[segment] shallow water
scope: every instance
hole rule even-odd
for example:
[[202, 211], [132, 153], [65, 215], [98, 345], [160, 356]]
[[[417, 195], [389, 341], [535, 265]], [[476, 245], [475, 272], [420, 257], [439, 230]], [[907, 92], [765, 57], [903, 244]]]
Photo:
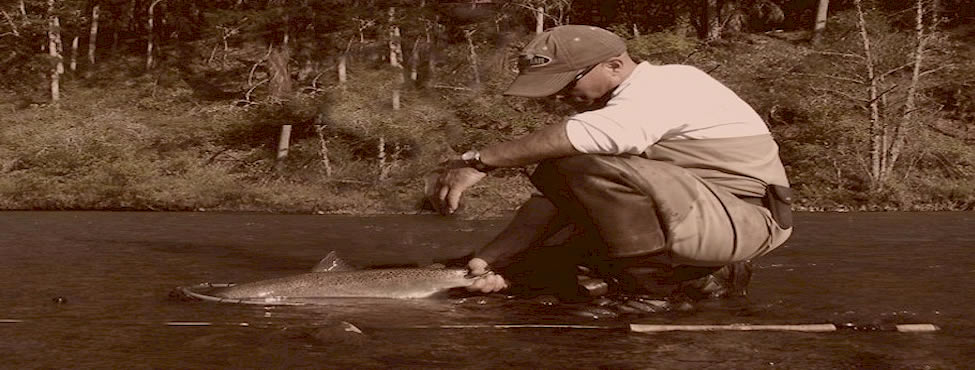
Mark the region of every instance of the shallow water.
[[[313, 307], [271, 307], [184, 301], [168, 297], [174, 287], [205, 282], [248, 281], [305, 272], [331, 249], [357, 264], [428, 263], [433, 260], [463, 256], [497, 232], [504, 222], [470, 222], [430, 216], [357, 217], [248, 214], [77, 212], [0, 212], [0, 325], [1, 367], [139, 368], [450, 367], [762, 368], [969, 368], [975, 357], [975, 291], [975, 213], [854, 213], [797, 215], [797, 231], [788, 245], [757, 261], [748, 302], [703, 303], [697, 310], [597, 320], [582, 317], [563, 306], [548, 306], [534, 301], [485, 298], [414, 300], [344, 299]], [[845, 331], [830, 333], [761, 332], [679, 332], [648, 334], [606, 329], [470, 329], [418, 328], [424, 326], [547, 323], [614, 327], [627, 322], [697, 324], [752, 323], [756, 324], [847, 323], [870, 325], [923, 322], [937, 324], [942, 330], [932, 333]]]

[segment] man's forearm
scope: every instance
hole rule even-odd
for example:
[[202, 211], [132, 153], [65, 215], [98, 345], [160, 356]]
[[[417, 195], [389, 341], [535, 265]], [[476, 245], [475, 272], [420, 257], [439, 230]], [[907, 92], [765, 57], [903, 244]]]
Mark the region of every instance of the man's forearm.
[[546, 198], [533, 196], [521, 206], [508, 226], [494, 239], [476, 253], [476, 257], [483, 259], [494, 267], [502, 267], [508, 264], [510, 258], [523, 250], [540, 243], [560, 230], [567, 225], [567, 219], [559, 213], [554, 205]]
[[496, 167], [518, 167], [537, 163], [545, 159], [556, 158], [579, 154], [570, 142], [566, 133], [565, 122], [557, 124], [549, 125], [522, 137], [509, 141], [499, 143], [480, 149], [481, 161], [488, 165]]

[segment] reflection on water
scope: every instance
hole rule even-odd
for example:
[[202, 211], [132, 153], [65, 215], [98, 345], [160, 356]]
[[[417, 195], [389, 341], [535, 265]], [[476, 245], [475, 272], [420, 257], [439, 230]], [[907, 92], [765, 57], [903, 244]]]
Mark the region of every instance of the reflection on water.
[[[774, 367], [830, 368], [843, 367], [965, 368], [975, 356], [972, 283], [975, 276], [975, 213], [799, 214], [797, 231], [789, 245], [758, 261], [748, 302], [708, 302], [691, 311], [595, 320], [577, 315], [570, 307], [496, 297], [451, 298], [426, 300], [337, 299], [318, 306], [273, 307], [180, 301], [167, 296], [174, 287], [202, 282], [250, 281], [305, 272], [331, 249], [357, 265], [423, 263], [462, 256], [492, 236], [504, 222], [474, 223], [431, 216], [359, 217], [244, 214], [53, 212], [4, 212], [0, 214], [0, 300], [0, 353], [4, 353], [3, 367], [403, 367], [584, 367], [737, 368]], [[931, 335], [878, 332], [796, 333], [738, 332], [638, 334], [614, 329], [627, 322], [698, 324], [755, 323], [759, 324], [832, 323], [882, 324], [931, 321], [944, 329]], [[451, 326], [500, 323], [579, 324], [603, 329], [523, 329], [445, 328]]]

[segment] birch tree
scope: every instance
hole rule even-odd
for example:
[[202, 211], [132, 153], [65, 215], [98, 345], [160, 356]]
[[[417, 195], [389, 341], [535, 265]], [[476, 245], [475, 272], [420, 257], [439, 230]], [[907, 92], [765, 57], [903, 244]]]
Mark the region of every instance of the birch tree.
[[391, 67], [398, 72], [392, 93], [392, 106], [393, 110], [400, 110], [400, 97], [403, 80], [402, 50], [400, 30], [396, 22], [395, 7], [388, 8], [389, 34], [388, 38], [389, 52], [389, 62]]
[[89, 34], [87, 55], [88, 55], [89, 64], [93, 66], [95, 63], [96, 50], [97, 44], [98, 24], [100, 12], [100, 5], [96, 3], [92, 7], [92, 12], [91, 17]]
[[569, 23], [568, 15], [571, 9], [572, 4], [572, 0], [516, 0], [513, 4], [532, 13], [535, 19], [535, 31], [537, 35], [544, 31], [546, 20], [547, 20], [556, 26], [560, 26]]
[[[290, 59], [289, 35], [286, 33], [281, 44], [270, 48], [271, 52], [268, 57], [268, 68], [270, 72], [270, 78], [269, 85], [272, 103], [276, 103], [290, 98], [293, 89], [293, 85], [288, 67], [288, 63]], [[276, 168], [281, 171], [284, 161], [289, 154], [292, 125], [290, 122], [282, 123], [279, 137]]]
[[154, 40], [154, 9], [156, 5], [165, 0], [153, 0], [148, 9], [147, 22], [147, 49], [146, 70], [150, 70], [154, 62], [153, 58]]
[[829, 74], [805, 74], [812, 77], [823, 79], [826, 84], [812, 89], [848, 100], [863, 109], [866, 114], [867, 152], [866, 170], [871, 189], [876, 191], [883, 190], [890, 179], [908, 141], [913, 131], [926, 116], [920, 114], [926, 110], [921, 101], [926, 76], [947, 66], [927, 67], [937, 65], [929, 60], [932, 55], [932, 41], [939, 39], [936, 31], [938, 19], [931, 10], [934, 6], [932, 0], [914, 0], [912, 6], [914, 26], [912, 32], [899, 31], [888, 26], [880, 27], [876, 25], [881, 22], [891, 22], [878, 11], [866, 8], [862, 0], [854, 0], [853, 31], [856, 36], [856, 46], [843, 49], [819, 50], [815, 53], [826, 57], [837, 70]]
[[481, 83], [480, 73], [478, 63], [478, 58], [473, 38], [473, 34], [475, 33], [476, 29], [465, 29], [464, 31], [465, 37], [467, 41], [469, 50], [469, 58], [473, 75], [475, 87], [480, 87]]
[[52, 66], [50, 74], [50, 83], [51, 99], [53, 103], [57, 103], [60, 99], [60, 76], [64, 71], [61, 41], [60, 21], [56, 11], [56, 0], [48, 0], [48, 16], [49, 20], [48, 35], [49, 42], [48, 49], [52, 62]]
[[829, 0], [818, 0], [817, 14], [813, 30], [813, 35], [812, 40], [813, 44], [819, 44], [821, 41], [823, 32], [825, 31], [827, 22]]

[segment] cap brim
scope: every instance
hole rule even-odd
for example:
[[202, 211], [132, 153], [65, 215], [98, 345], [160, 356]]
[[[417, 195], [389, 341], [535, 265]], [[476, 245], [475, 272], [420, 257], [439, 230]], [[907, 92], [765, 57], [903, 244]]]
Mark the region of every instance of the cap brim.
[[504, 93], [504, 95], [510, 95], [528, 97], [546, 97], [556, 93], [572, 82], [580, 71], [569, 71], [565, 72], [546, 74], [520, 74], [512, 83]]

